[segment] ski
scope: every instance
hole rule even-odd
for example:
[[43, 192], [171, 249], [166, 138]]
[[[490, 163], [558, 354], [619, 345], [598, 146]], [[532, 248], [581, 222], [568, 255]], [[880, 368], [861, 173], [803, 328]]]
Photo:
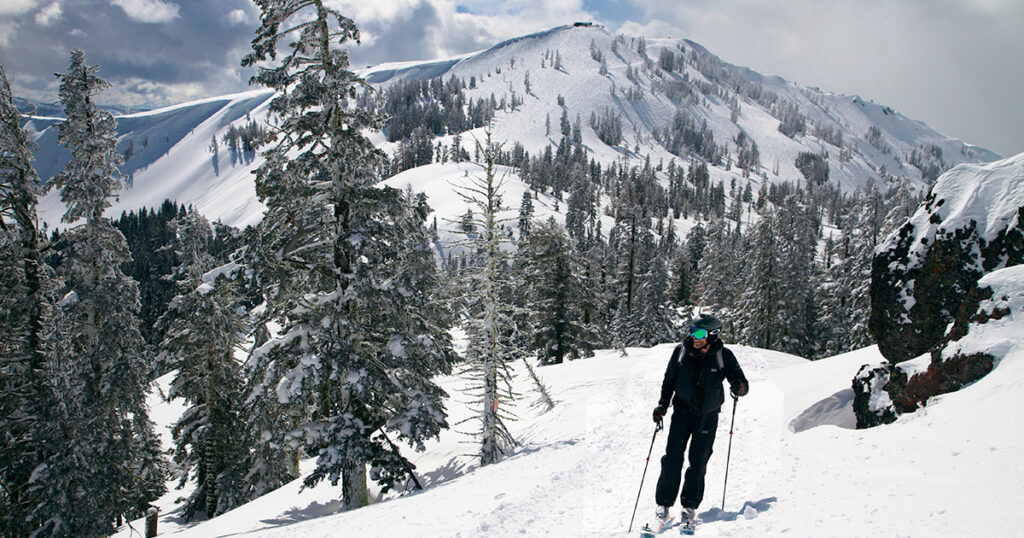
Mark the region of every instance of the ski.
[[658, 524], [657, 528], [652, 528], [649, 524], [645, 524], [643, 528], [640, 531], [641, 538], [655, 538], [656, 536], [665, 534], [670, 529], [676, 525], [675, 518], [671, 517]]
[[695, 534], [695, 530], [697, 521], [694, 519], [692, 520], [685, 520], [681, 523], [679, 533], [680, 531], [680, 535], [688, 536], [692, 536]]

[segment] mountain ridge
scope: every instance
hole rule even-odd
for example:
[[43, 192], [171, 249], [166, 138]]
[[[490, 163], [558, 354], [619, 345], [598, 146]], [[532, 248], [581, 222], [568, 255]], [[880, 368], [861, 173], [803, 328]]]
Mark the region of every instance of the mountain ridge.
[[[564, 25], [506, 40], [482, 51], [423, 62], [388, 63], [358, 71], [384, 98], [390, 87], [403, 80], [457, 77], [465, 85], [467, 98], [500, 103], [491, 125], [496, 140], [520, 145], [533, 156], [558, 145], [560, 117], [579, 126], [588, 158], [605, 166], [621, 161], [632, 166], [708, 159], [713, 183], [760, 186], [764, 182], [801, 182], [806, 180], [794, 161], [802, 154], [819, 155], [830, 171], [829, 180], [848, 193], [872, 182], [883, 185], [907, 179], [921, 191], [943, 171], [963, 162], [987, 162], [999, 158], [997, 153], [950, 138], [887, 107], [844, 94], [828, 93], [727, 63], [691, 40], [631, 38], [612, 34], [600, 26], [580, 27]], [[215, 152], [213, 141], [224, 139], [226, 131], [253, 122], [269, 127], [266, 104], [272, 94], [267, 90], [252, 90], [119, 117], [119, 149], [127, 155], [125, 169], [131, 182], [109, 214], [159, 204], [164, 196], [187, 196], [176, 201], [205, 208], [210, 218], [239, 226], [259, 221], [261, 208], [249, 172], [262, 162], [257, 151], [243, 156]], [[29, 117], [26, 124], [38, 140], [37, 168], [44, 181], [60, 170], [68, 155], [56, 142], [55, 118]], [[670, 147], [680, 120], [704, 127], [718, 153], [702, 155], [691, 147]], [[591, 124], [593, 118], [607, 112], [621, 119], [622, 140], [613, 146], [603, 141]], [[449, 145], [457, 133], [465, 140], [483, 137], [483, 128], [432, 137], [435, 143]], [[55, 226], [60, 205], [49, 199], [43, 204], [45, 220]], [[390, 155], [397, 150], [398, 142], [387, 142], [379, 132], [373, 140]], [[740, 169], [739, 154], [753, 146], [757, 158]], [[172, 157], [191, 163], [186, 167], [159, 163]], [[234, 199], [217, 201], [227, 191]], [[793, 133], [782, 133], [792, 123]]]

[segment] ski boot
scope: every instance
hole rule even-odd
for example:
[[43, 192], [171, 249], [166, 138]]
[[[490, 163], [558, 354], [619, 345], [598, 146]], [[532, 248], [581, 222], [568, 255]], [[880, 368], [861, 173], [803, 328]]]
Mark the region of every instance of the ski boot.
[[683, 507], [681, 515], [680, 530], [680, 535], [690, 536], [694, 535], [697, 522], [696, 512], [694, 508]]
[[654, 538], [659, 535], [665, 534], [668, 530], [674, 526], [675, 522], [675, 518], [671, 516], [669, 507], [665, 506], [658, 506], [656, 510], [656, 517], [654, 521], [645, 525], [640, 531], [641, 538]]

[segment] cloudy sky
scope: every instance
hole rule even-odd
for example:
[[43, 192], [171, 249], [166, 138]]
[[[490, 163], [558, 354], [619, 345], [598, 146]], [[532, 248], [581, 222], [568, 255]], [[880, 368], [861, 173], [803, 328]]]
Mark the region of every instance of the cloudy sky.
[[[364, 0], [327, 0], [356, 21], [362, 31], [362, 45], [351, 49], [352, 64], [359, 67], [380, 62], [431, 59], [482, 49], [508, 38], [579, 20], [595, 20], [614, 32], [653, 37], [690, 38], [726, 61], [824, 90], [857, 95], [892, 107], [947, 134], [1009, 156], [1024, 151], [1024, 0]], [[54, 102], [56, 93], [55, 72], [66, 70], [71, 47], [82, 48], [112, 86], [102, 100], [119, 104], [154, 106], [244, 90], [250, 75], [238, 66], [258, 25], [258, 13], [251, 0], [0, 0], [0, 62], [13, 80], [17, 96]]]

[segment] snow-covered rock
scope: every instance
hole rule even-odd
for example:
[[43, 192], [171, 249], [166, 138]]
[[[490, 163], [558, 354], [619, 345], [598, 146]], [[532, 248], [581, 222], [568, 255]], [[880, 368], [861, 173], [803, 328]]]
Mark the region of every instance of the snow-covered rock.
[[871, 290], [872, 304], [870, 328], [884, 356], [895, 364], [921, 355], [939, 344], [968, 294], [982, 276], [996, 269], [1024, 263], [1024, 153], [1014, 157], [985, 165], [960, 165], [940, 177], [916, 213], [880, 246], [873, 261]]
[[1024, 264], [997, 270], [982, 277], [964, 302], [944, 338], [942, 346], [931, 353], [899, 364], [885, 363], [877, 366], [865, 365], [854, 380], [855, 396], [854, 405], [859, 428], [894, 422], [899, 415], [912, 412], [927, 404], [930, 398], [958, 390], [990, 373], [995, 366], [1007, 357], [1024, 352], [1020, 337], [1024, 330]]

